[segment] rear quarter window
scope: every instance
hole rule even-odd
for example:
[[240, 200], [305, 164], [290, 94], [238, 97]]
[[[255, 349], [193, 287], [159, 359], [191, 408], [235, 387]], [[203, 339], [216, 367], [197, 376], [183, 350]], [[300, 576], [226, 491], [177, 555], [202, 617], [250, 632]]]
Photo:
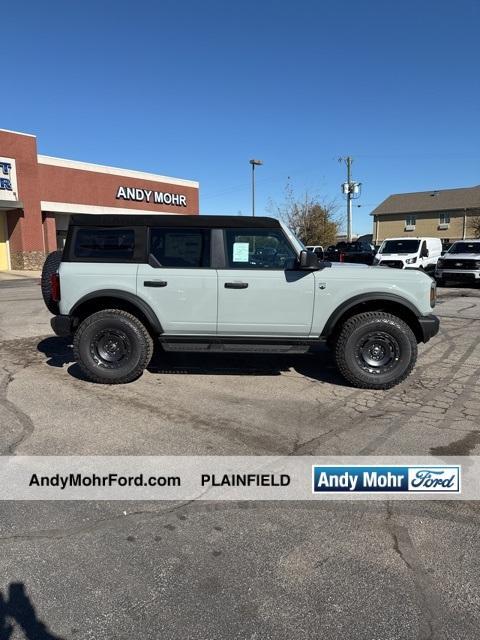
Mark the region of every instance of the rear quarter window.
[[73, 258], [86, 261], [90, 260], [95, 261], [129, 261], [133, 260], [135, 251], [135, 233], [134, 229], [122, 228], [78, 228], [75, 233], [72, 250]]

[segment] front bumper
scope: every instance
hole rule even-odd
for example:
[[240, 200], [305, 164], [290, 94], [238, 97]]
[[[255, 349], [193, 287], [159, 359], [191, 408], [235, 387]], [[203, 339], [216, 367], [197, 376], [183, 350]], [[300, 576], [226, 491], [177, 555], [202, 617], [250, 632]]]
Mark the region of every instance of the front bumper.
[[465, 280], [476, 280], [480, 279], [480, 271], [476, 270], [444, 269], [436, 269], [435, 273], [435, 277], [439, 279], [447, 279], [460, 281]]
[[421, 333], [422, 337], [421, 342], [426, 343], [434, 336], [439, 332], [439, 326], [440, 322], [438, 317], [432, 314], [418, 317]]
[[56, 315], [51, 320], [51, 326], [54, 332], [57, 336], [64, 337], [71, 336], [74, 332], [74, 320], [71, 316], [65, 315]]

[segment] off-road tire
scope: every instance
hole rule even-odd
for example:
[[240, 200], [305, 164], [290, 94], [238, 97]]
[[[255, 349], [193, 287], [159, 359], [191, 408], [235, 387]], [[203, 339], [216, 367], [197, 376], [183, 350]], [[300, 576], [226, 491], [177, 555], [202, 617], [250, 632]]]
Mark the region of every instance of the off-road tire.
[[59, 314], [59, 307], [58, 303], [52, 299], [51, 290], [51, 276], [57, 272], [61, 262], [63, 251], [59, 250], [52, 252], [47, 256], [42, 269], [41, 280], [41, 289], [44, 302], [50, 312], [55, 315]]
[[[339, 332], [334, 345], [334, 358], [337, 366], [343, 377], [355, 387], [367, 389], [388, 389], [402, 382], [410, 373], [415, 365], [417, 354], [417, 340], [412, 330], [403, 320], [392, 314], [383, 312], [366, 312], [351, 317], [344, 323]], [[385, 351], [386, 366], [380, 366], [374, 358], [380, 357], [377, 351], [381, 354]]]
[[[125, 311], [117, 309], [106, 309], [95, 313], [89, 316], [81, 322], [74, 336], [73, 345], [74, 357], [86, 377], [93, 382], [104, 384], [121, 384], [130, 382], [137, 379], [148, 365], [153, 353], [153, 343], [151, 335], [144, 325], [137, 317]], [[117, 363], [108, 361], [108, 357], [117, 356], [116, 352], [109, 353], [109, 346], [117, 342], [120, 346], [120, 358]]]

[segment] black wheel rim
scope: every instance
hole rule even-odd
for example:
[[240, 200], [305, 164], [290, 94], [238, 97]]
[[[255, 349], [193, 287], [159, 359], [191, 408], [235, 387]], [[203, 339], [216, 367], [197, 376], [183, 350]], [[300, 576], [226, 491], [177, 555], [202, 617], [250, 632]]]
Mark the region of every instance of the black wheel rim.
[[355, 354], [356, 360], [361, 369], [366, 372], [376, 375], [384, 374], [390, 371], [396, 367], [400, 359], [400, 346], [395, 337], [388, 333], [375, 331], [367, 334], [361, 337], [356, 345]]
[[131, 353], [131, 346], [129, 338], [124, 332], [119, 330], [106, 329], [98, 332], [93, 336], [90, 346], [90, 352], [97, 365], [104, 368], [115, 369], [123, 366], [130, 357]]

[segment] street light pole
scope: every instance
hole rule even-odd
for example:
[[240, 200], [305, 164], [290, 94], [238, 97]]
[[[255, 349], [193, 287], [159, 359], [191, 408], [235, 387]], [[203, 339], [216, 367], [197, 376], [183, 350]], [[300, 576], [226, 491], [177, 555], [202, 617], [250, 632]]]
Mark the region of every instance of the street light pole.
[[259, 166], [263, 164], [263, 161], [256, 159], [252, 159], [248, 162], [252, 165], [252, 216], [255, 216], [255, 166]]

